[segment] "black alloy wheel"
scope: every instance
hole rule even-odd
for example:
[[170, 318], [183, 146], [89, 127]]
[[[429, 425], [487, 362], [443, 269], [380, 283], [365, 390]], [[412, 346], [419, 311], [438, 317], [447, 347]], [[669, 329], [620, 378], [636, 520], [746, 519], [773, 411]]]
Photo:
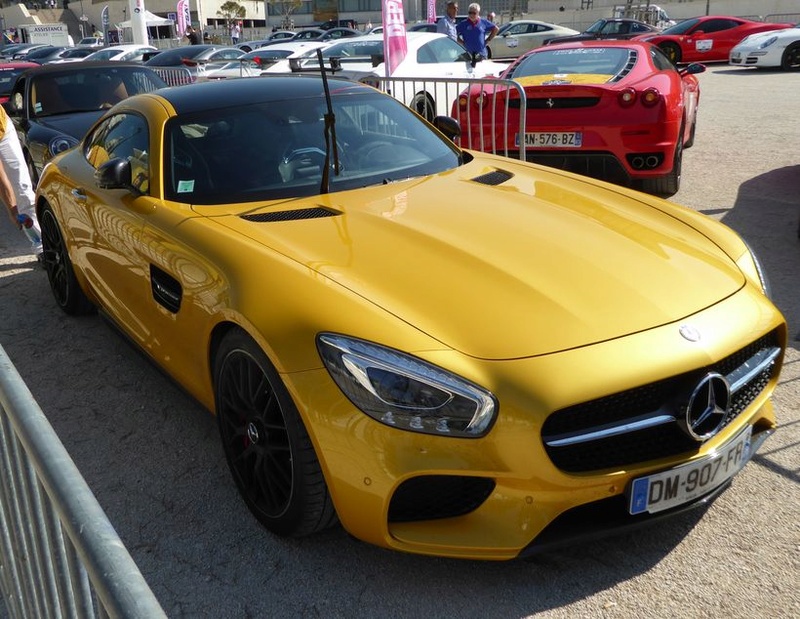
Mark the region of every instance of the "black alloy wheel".
[[93, 313], [96, 308], [82, 290], [75, 275], [73, 266], [70, 260], [64, 239], [51, 206], [45, 202], [39, 214], [43, 249], [42, 260], [54, 298], [61, 309], [69, 315], [83, 315]]
[[254, 341], [243, 331], [235, 329], [224, 336], [215, 355], [214, 368], [214, 389], [219, 431], [229, 467], [241, 496], [252, 513], [267, 529], [278, 535], [296, 537], [312, 534], [337, 523], [336, 516], [314, 448], [290, 395], [267, 357]]
[[781, 68], [786, 71], [796, 71], [800, 70], [800, 42], [795, 42], [787, 47], [782, 56]]
[[681, 62], [681, 52], [680, 47], [676, 44], [672, 42], [665, 42], [660, 45], [661, 49], [671, 62], [676, 65]]

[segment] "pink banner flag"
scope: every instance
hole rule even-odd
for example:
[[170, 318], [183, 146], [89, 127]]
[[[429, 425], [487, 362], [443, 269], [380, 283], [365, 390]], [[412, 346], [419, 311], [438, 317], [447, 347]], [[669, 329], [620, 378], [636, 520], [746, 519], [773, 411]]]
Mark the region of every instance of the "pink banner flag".
[[190, 25], [190, 13], [189, 0], [178, 0], [177, 5], [177, 32], [181, 37], [185, 34], [187, 26]]
[[427, 0], [427, 19], [429, 23], [436, 23], [436, 0]]
[[407, 46], [404, 11], [402, 0], [382, 0], [382, 19], [384, 43], [384, 54], [386, 77], [391, 76], [407, 54]]

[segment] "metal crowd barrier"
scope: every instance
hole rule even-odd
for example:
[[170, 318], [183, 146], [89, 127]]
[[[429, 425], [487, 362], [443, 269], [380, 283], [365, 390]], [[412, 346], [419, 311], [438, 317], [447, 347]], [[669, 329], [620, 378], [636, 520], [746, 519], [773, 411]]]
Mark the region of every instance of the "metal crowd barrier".
[[456, 140], [461, 146], [525, 160], [525, 149], [516, 144], [512, 133], [506, 130], [509, 124], [509, 110], [513, 107], [520, 111], [516, 134], [520, 142], [524, 142], [527, 101], [524, 88], [516, 81], [493, 78], [391, 78], [370, 77], [359, 80], [386, 92], [407, 105], [428, 121], [439, 115], [459, 117], [455, 112], [459, 96], [471, 87], [480, 87], [483, 96], [495, 102], [480, 123], [480, 110], [474, 105], [467, 105], [460, 115], [462, 137]]
[[196, 81], [196, 77], [187, 67], [157, 67], [155, 66], [151, 68], [170, 86], [179, 86], [193, 83]]
[[86, 483], [5, 352], [0, 345], [0, 591], [10, 617], [35, 619], [55, 617], [89, 619], [100, 617], [158, 619], [166, 615]]

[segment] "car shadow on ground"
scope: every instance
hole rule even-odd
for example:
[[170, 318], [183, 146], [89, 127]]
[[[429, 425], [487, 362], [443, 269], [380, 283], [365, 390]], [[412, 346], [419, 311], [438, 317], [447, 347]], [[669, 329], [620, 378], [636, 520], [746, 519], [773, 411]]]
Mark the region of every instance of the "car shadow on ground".
[[800, 314], [790, 313], [786, 308], [797, 307], [800, 300], [800, 237], [800, 164], [778, 168], [752, 178], [740, 185], [733, 207], [723, 216], [722, 221], [742, 235], [761, 261], [772, 289], [772, 299], [783, 312], [789, 325], [790, 346], [800, 349]]

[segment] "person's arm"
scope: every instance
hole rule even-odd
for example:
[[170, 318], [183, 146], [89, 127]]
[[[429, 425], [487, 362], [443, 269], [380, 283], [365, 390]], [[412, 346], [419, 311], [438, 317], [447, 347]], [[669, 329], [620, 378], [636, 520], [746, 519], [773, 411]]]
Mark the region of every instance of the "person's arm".
[[6, 206], [10, 218], [14, 225], [19, 229], [21, 229], [21, 225], [17, 219], [18, 215], [16, 200], [16, 195], [3, 165], [0, 165], [0, 197]]
[[492, 24], [492, 28], [489, 33], [489, 34], [486, 39], [486, 43], [489, 43], [497, 34], [499, 30], [499, 29], [496, 25]]

